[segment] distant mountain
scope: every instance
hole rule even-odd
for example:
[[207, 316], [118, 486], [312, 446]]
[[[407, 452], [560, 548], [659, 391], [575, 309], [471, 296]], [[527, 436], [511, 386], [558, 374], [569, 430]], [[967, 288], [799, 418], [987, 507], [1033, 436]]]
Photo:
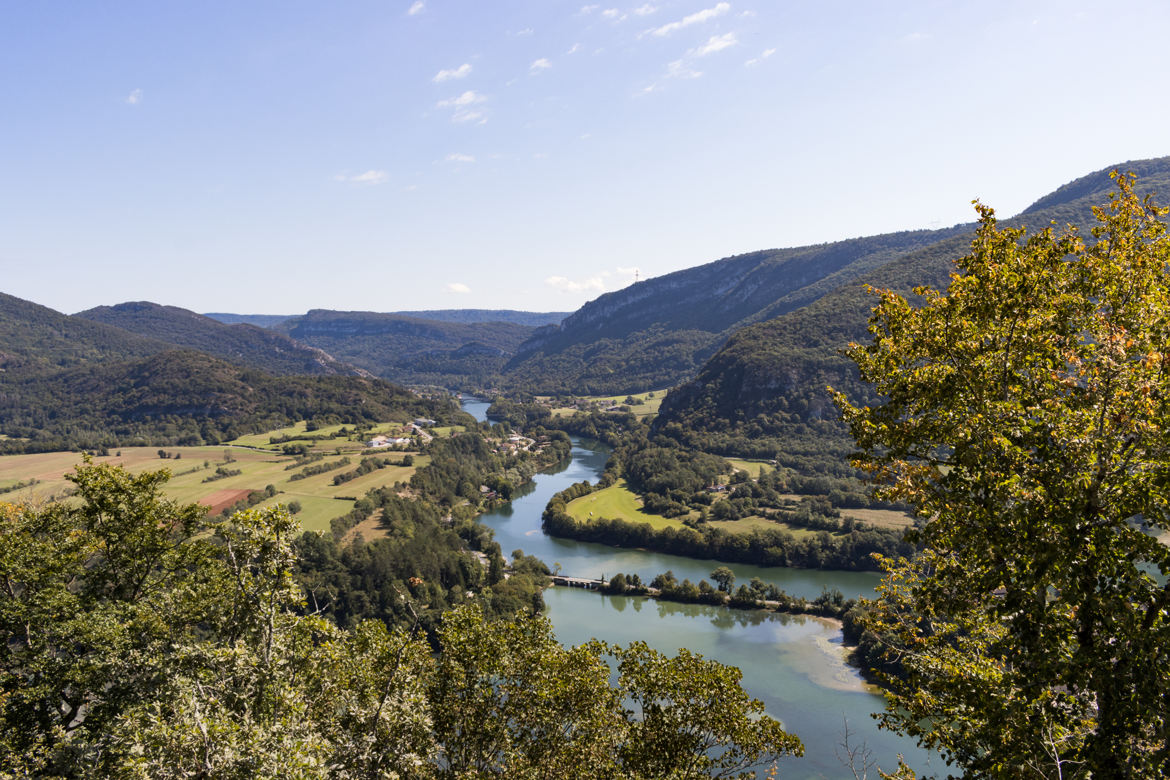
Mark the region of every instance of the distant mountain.
[[[671, 391], [664, 400], [654, 429], [698, 448], [725, 455], [778, 456], [782, 462], [806, 472], [826, 472], [847, 470], [847, 457], [853, 446], [824, 388], [830, 384], [862, 401], [868, 396], [869, 388], [862, 386], [852, 363], [838, 353], [850, 342], [867, 340], [867, 320], [875, 299], [864, 291], [862, 282], [907, 293], [916, 285], [945, 287], [955, 259], [969, 253], [972, 233], [963, 232], [896, 258], [803, 307], [736, 331], [693, 379]], [[1023, 224], [1033, 231], [1051, 225], [1078, 224], [1087, 231], [1095, 222], [1090, 209], [1104, 202], [1114, 187], [1108, 175], [1110, 167], [1076, 180], [1039, 200], [1007, 224]], [[1124, 163], [1114, 167], [1139, 174], [1139, 191], [1160, 193], [1159, 202], [1170, 200], [1170, 159], [1164, 158]]]
[[557, 324], [539, 329], [518, 350], [504, 368], [504, 385], [537, 392], [625, 393], [673, 385], [693, 376], [701, 365], [738, 328], [795, 310], [878, 267], [912, 251], [966, 231], [970, 226], [962, 225], [942, 230], [902, 232], [799, 248], [766, 250], [727, 258], [638, 283], [595, 299]]
[[502, 322], [534, 327], [559, 324], [571, 312], [534, 312], [510, 310], [462, 309], [444, 310], [399, 311], [392, 314], [414, 318], [466, 324]]
[[203, 313], [203, 316], [213, 319], [225, 324], [248, 324], [264, 328], [271, 328], [296, 315], [277, 315], [221, 313], [216, 312], [214, 313]]
[[161, 340], [175, 346], [198, 350], [242, 366], [259, 368], [270, 373], [290, 375], [335, 374], [361, 374], [359, 369], [338, 361], [321, 349], [301, 344], [285, 335], [250, 324], [229, 325], [186, 309], [147, 302], [129, 302], [111, 306], [102, 306], [78, 313], [75, 317], [118, 327], [131, 332]]
[[516, 349], [535, 330], [529, 326], [506, 322], [448, 322], [399, 314], [313, 310], [304, 315], [292, 318], [278, 325], [279, 330], [300, 342], [320, 348], [339, 358], [393, 381], [420, 384], [433, 384], [460, 389], [493, 385], [499, 371]]

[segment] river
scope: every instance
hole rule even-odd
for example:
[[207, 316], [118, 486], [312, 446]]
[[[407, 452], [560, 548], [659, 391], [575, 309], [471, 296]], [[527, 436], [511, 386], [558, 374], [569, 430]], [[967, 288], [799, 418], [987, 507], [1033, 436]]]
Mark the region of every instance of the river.
[[[577, 589], [551, 588], [545, 594], [547, 613], [562, 644], [575, 645], [594, 637], [619, 645], [641, 640], [669, 655], [684, 647], [742, 670], [744, 688], [804, 741], [805, 758], [783, 760], [779, 775], [786, 780], [813, 778], [849, 778], [853, 775], [837, 756], [846, 721], [852, 745], [864, 743], [884, 770], [894, 769], [900, 752], [918, 772], [942, 770], [942, 762], [917, 747], [913, 741], [879, 730], [869, 714], [882, 709], [882, 697], [845, 663], [840, 632], [833, 623], [818, 618], [655, 601], [641, 597], [605, 596]], [[574, 577], [608, 577], [619, 572], [636, 573], [646, 581], [669, 568], [679, 578], [706, 579], [717, 565], [729, 565], [740, 582], [757, 576], [794, 594], [813, 599], [825, 587], [837, 587], [848, 596], [871, 595], [878, 576], [871, 573], [809, 570], [729, 564], [552, 538], [541, 532], [541, 513], [552, 495], [579, 481], [597, 482], [608, 456], [606, 447], [574, 438], [571, 460], [541, 474], [509, 504], [483, 516], [506, 555], [519, 548]], [[463, 409], [483, 421], [488, 403], [465, 399]]]

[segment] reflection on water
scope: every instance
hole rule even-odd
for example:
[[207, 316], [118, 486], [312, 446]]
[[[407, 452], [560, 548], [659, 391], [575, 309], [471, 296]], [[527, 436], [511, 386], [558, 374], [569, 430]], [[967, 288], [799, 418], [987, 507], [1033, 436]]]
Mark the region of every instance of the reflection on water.
[[[560, 641], [571, 646], [593, 638], [624, 645], [640, 639], [661, 652], [673, 654], [683, 647], [742, 670], [742, 686], [804, 742], [807, 757], [782, 761], [779, 775], [786, 780], [853, 777], [847, 768], [835, 758], [845, 722], [855, 743], [865, 742], [883, 769], [894, 769], [900, 752], [919, 773], [932, 770], [931, 757], [908, 740], [878, 730], [870, 714], [881, 709], [883, 701], [844, 660], [840, 632], [835, 623], [818, 618], [652, 600], [641, 597], [607, 596], [579, 589], [553, 588], [544, 593], [549, 617]], [[610, 452], [602, 445], [575, 439], [571, 459], [538, 476], [510, 502], [480, 519], [492, 528], [504, 552], [519, 548], [572, 576], [595, 577], [637, 573], [645, 582], [670, 569], [680, 579], [705, 579], [721, 563], [552, 538], [541, 532], [541, 515], [551, 496], [578, 481], [597, 482]], [[728, 564], [742, 583], [756, 576], [795, 595], [813, 599], [826, 587], [837, 587], [848, 596], [872, 594], [879, 577], [872, 573], [803, 570]], [[464, 408], [483, 420], [488, 403], [465, 401]]]
[[607, 596], [579, 589], [555, 588], [545, 592], [549, 617], [560, 641], [573, 646], [594, 637], [621, 646], [640, 639], [663, 653], [673, 654], [683, 647], [741, 670], [744, 689], [764, 703], [768, 713], [783, 722], [805, 742], [806, 758], [784, 760], [780, 776], [787, 779], [852, 777], [834, 756], [846, 720], [853, 740], [866, 742], [884, 769], [895, 768], [899, 752], [919, 771], [931, 768], [927, 755], [915, 747], [913, 742], [878, 730], [870, 714], [882, 708], [882, 700], [844, 660], [839, 631], [833, 623], [819, 618], [658, 601], [641, 597]]

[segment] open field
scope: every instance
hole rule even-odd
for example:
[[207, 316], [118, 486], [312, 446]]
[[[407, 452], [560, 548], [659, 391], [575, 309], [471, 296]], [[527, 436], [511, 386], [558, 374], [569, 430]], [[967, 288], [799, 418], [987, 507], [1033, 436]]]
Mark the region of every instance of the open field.
[[627, 487], [626, 481], [622, 479], [612, 486], [574, 500], [567, 505], [566, 511], [579, 522], [588, 522], [592, 517], [601, 518], [617, 518], [632, 522], [647, 523], [657, 529], [669, 527], [683, 527], [680, 518], [668, 518], [643, 512], [641, 499]]
[[750, 533], [753, 529], [770, 530], [778, 530], [785, 531], [793, 535], [798, 540], [806, 537], [815, 535], [820, 532], [753, 515], [739, 520], [725, 521], [709, 521], [707, 525], [713, 528], [718, 528], [733, 533]]
[[763, 473], [768, 473], [774, 470], [774, 466], [765, 461], [728, 458], [726, 459], [735, 469], [746, 471], [752, 479], [756, 479]]
[[[295, 425], [267, 432], [242, 436], [227, 444], [279, 452], [287, 445], [303, 444], [311, 450], [319, 452], [355, 452], [364, 449], [364, 443], [374, 436], [380, 434], [399, 436], [410, 436], [412, 432], [409, 425], [398, 423], [380, 423], [369, 429], [363, 429], [360, 437], [353, 437], [353, 426], [340, 425], [324, 426], [310, 432], [306, 431], [307, 423], [303, 420]], [[344, 428], [351, 432], [336, 438], [324, 438], [339, 433]], [[288, 437], [288, 441], [272, 444], [271, 439], [281, 439]], [[453, 427], [461, 429], [461, 425]]]
[[841, 508], [840, 512], [842, 517], [851, 517], [877, 528], [910, 528], [913, 523], [913, 518], [904, 512], [893, 510], [858, 508]]
[[[381, 450], [349, 451], [351, 463], [318, 475], [295, 481], [290, 478], [302, 468], [286, 469], [295, 462], [293, 457], [277, 452], [228, 446], [161, 448], [171, 457], [159, 458], [159, 448], [126, 447], [109, 456], [94, 458], [94, 462], [121, 465], [133, 473], [167, 468], [173, 475], [163, 490], [168, 497], [186, 503], [201, 502], [215, 512], [246, 498], [251, 491], [261, 491], [271, 484], [278, 493], [257, 506], [267, 506], [298, 501], [303, 508], [296, 516], [305, 530], [328, 530], [332, 519], [346, 514], [353, 508], [355, 501], [371, 489], [408, 481], [416, 469], [429, 463], [429, 457], [415, 453], [413, 466], [387, 466], [337, 486], [332, 484], [333, 476], [358, 468], [362, 454], [399, 459], [405, 454]], [[0, 489], [35, 479], [35, 484], [0, 495], [0, 501], [41, 503], [64, 497], [74, 486], [63, 477], [82, 461], [82, 456], [75, 452], [0, 456]], [[241, 472], [208, 481], [220, 469]], [[326, 460], [306, 465], [320, 465]]]
[[[649, 417], [657, 414], [667, 390], [663, 389], [632, 394], [633, 398], [638, 399], [641, 403], [631, 406], [630, 410], [639, 418]], [[597, 403], [603, 406], [612, 405], [623, 405], [627, 395], [612, 395], [610, 396], [579, 396], [582, 401], [588, 403]], [[551, 411], [555, 417], [570, 416], [576, 413], [579, 409], [564, 407], [554, 407]], [[537, 400], [546, 402], [551, 401], [551, 397], [538, 395]]]

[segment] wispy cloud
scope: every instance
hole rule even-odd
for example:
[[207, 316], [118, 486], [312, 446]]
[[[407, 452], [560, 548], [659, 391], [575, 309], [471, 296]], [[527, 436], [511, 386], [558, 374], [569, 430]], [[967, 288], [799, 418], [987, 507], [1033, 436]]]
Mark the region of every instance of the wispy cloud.
[[546, 58], [539, 58], [530, 65], [530, 74], [537, 74], [552, 67], [552, 63]]
[[417, 0], [408, 8], [407, 15], [414, 16], [422, 13], [425, 8], [425, 4], [423, 0]]
[[738, 41], [734, 32], [730, 32], [723, 35], [711, 36], [706, 43], [690, 51], [689, 54], [694, 56], [701, 57], [720, 51], [738, 44]]
[[143, 98], [143, 89], [133, 89], [125, 99], [126, 104], [134, 106], [140, 104]]
[[469, 294], [471, 291], [470, 287], [465, 284], [458, 282], [453, 282], [446, 285], [446, 291], [450, 293], [461, 294]]
[[566, 52], [567, 56], [568, 55], [574, 54], [581, 50], [581, 43], [574, 43]]
[[447, 155], [445, 159], [447, 162], [460, 163], [474, 163], [476, 159], [474, 156], [462, 153], [452, 153]]
[[647, 16], [656, 12], [658, 8], [648, 3], [647, 3], [633, 10], [633, 14], [640, 16]]
[[483, 112], [474, 107], [486, 102], [487, 98], [473, 90], [468, 90], [455, 97], [438, 101], [436, 108], [453, 109], [452, 122], [463, 123], [483, 119]]
[[610, 270], [603, 270], [575, 279], [557, 275], [548, 277], [544, 281], [546, 286], [563, 293], [571, 293], [591, 292], [600, 294], [607, 291], [619, 289], [628, 285], [636, 278], [638, 272], [637, 268], [627, 268], [620, 267]]
[[666, 24], [652, 30], [652, 34], [659, 36], [665, 36], [685, 27], [705, 22], [727, 13], [732, 8], [729, 2], [719, 2], [714, 7], [702, 10], [687, 16], [680, 20]]
[[590, 14], [599, 9], [601, 5], [595, 4], [591, 4], [580, 7], [580, 13], [586, 15]]
[[746, 67], [753, 67], [759, 64], [776, 53], [777, 49], [775, 48], [770, 48], [765, 50], [757, 57], [749, 59], [744, 63]]
[[692, 79], [702, 77], [702, 72], [695, 70], [683, 59], [678, 59], [667, 64], [666, 78], [679, 78]]
[[433, 77], [432, 81], [438, 83], [465, 78], [471, 73], [472, 67], [469, 63], [465, 63], [456, 68], [450, 69], [442, 69]]
[[618, 9], [614, 8], [603, 10], [601, 15], [605, 18], [614, 21], [621, 21], [628, 17]]
[[362, 185], [376, 185], [384, 183], [388, 178], [387, 171], [372, 169], [363, 173], [354, 175], [340, 174], [334, 176], [335, 181], [343, 182]]

